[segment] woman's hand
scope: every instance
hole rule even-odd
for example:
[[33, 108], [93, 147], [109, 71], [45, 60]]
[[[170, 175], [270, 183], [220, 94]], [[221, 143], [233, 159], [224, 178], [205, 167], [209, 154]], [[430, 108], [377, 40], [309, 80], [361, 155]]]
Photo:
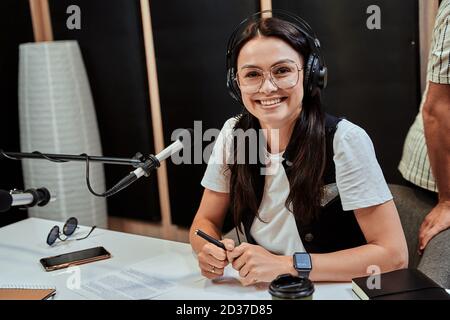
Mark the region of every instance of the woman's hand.
[[292, 257], [286, 256], [280, 256], [272, 254], [261, 246], [244, 243], [230, 251], [227, 251], [228, 260], [231, 262], [234, 269], [238, 270], [241, 277], [241, 283], [246, 286], [260, 282], [270, 282], [280, 274], [291, 273], [293, 269], [292, 264]]
[[227, 266], [229, 262], [227, 257], [227, 253], [233, 250], [235, 246], [233, 239], [223, 239], [221, 242], [226, 246], [227, 252], [221, 248], [209, 242], [204, 245], [201, 250], [198, 254], [198, 261], [201, 272], [202, 275], [209, 279], [213, 279], [222, 276], [224, 271], [225, 266]]

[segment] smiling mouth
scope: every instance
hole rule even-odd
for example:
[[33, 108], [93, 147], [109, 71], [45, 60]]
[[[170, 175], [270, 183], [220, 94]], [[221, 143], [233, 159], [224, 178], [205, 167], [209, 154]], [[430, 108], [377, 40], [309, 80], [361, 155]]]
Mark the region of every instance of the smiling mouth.
[[271, 107], [276, 106], [287, 99], [287, 97], [281, 97], [279, 98], [267, 99], [261, 100], [257, 100], [255, 101], [263, 107]]

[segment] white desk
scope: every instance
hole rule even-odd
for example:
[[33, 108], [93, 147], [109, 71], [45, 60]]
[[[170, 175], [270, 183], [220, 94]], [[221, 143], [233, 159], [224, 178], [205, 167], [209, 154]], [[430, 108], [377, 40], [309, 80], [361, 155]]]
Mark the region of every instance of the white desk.
[[[67, 283], [71, 274], [61, 270], [50, 272], [46, 272], [39, 262], [41, 258], [102, 245], [112, 254], [112, 258], [80, 266], [80, 277], [82, 282], [94, 279], [107, 273], [120, 270], [128, 266], [153, 257], [160, 257], [148, 272], [153, 272], [159, 276], [181, 284], [179, 288], [160, 295], [156, 299], [178, 300], [184, 299], [189, 300], [272, 299], [265, 286], [242, 287], [237, 281], [214, 282], [204, 278], [200, 275], [196, 259], [192, 252], [190, 245], [176, 242], [128, 234], [102, 229], [96, 229], [90, 237], [81, 241], [72, 240], [88, 231], [90, 227], [82, 227], [66, 242], [59, 241], [51, 248], [46, 243], [46, 238], [50, 228], [56, 224], [62, 228], [63, 223], [35, 218], [31, 218], [8, 226], [0, 228], [0, 285], [9, 284], [36, 284], [56, 286], [57, 290], [56, 299], [86, 299], [74, 289], [69, 289]], [[353, 299], [351, 283], [315, 283], [314, 299]]]

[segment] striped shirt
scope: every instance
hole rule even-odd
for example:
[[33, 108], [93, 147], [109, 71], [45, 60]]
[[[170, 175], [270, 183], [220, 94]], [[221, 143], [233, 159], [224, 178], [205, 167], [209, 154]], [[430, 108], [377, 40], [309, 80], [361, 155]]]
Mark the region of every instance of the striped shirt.
[[405, 179], [423, 188], [431, 191], [438, 192], [436, 183], [432, 173], [428, 156], [424, 132], [424, 126], [422, 116], [422, 111], [424, 103], [428, 90], [428, 83], [431, 82], [439, 84], [450, 84], [450, 0], [443, 0], [440, 5], [436, 18], [433, 32], [433, 36], [427, 70], [427, 85], [424, 92], [419, 112], [407, 135], [404, 146], [402, 158], [398, 168]]

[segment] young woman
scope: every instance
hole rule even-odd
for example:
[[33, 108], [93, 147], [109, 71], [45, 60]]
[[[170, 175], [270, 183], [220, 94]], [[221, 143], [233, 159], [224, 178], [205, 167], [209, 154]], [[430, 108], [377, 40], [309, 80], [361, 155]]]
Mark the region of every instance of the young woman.
[[[191, 228], [190, 242], [197, 255], [202, 275], [211, 279], [222, 275], [225, 266], [229, 263], [239, 272], [243, 285], [272, 281], [279, 274], [306, 272], [312, 281], [349, 281], [355, 277], [366, 275], [373, 270], [383, 272], [406, 267], [408, 258], [406, 242], [396, 208], [376, 158], [372, 143], [365, 131], [349, 121], [324, 114], [321, 110], [320, 93], [320, 75], [314, 74], [321, 70], [314, 64], [320, 64], [321, 60], [313, 60], [315, 52], [313, 36], [295, 23], [282, 19], [269, 17], [248, 20], [244, 28], [235, 35], [235, 45], [230, 59], [232, 79], [236, 94], [246, 108], [242, 114], [226, 122], [217, 140], [202, 183], [205, 188], [202, 199]], [[244, 229], [248, 242], [236, 244], [230, 239], [222, 239], [226, 251], [195, 235], [195, 230], [199, 229], [218, 239], [222, 238], [222, 227], [229, 208], [233, 215], [235, 224]], [[239, 129], [245, 131], [263, 129], [264, 147], [257, 150], [265, 155], [263, 163], [238, 162], [238, 152], [254, 150], [255, 144], [232, 138]], [[300, 265], [305, 254], [310, 260], [305, 267]]]

